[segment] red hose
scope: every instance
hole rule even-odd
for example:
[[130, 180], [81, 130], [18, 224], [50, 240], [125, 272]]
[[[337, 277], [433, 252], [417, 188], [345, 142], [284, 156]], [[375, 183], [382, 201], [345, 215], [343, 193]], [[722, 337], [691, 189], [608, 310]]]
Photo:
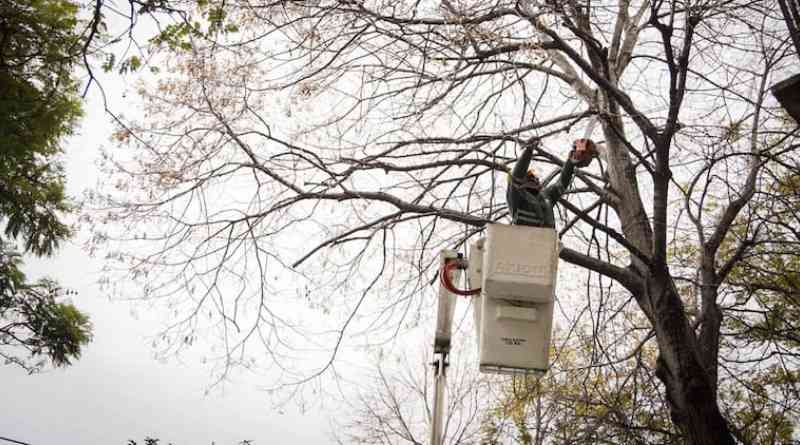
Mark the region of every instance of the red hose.
[[457, 260], [447, 260], [440, 271], [440, 283], [445, 289], [454, 294], [462, 296], [470, 296], [478, 294], [481, 292], [481, 288], [471, 289], [457, 289], [453, 284], [451, 280], [450, 274], [452, 270], [458, 268], [461, 263]]

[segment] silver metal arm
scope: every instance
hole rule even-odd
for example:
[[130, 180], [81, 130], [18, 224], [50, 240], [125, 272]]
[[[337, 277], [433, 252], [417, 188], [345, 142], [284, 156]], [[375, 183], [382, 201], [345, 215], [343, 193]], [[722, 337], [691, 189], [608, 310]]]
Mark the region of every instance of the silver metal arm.
[[[451, 346], [452, 325], [456, 303], [456, 296], [448, 291], [440, 283], [438, 296], [436, 329], [434, 343], [434, 360], [431, 364], [434, 368], [434, 389], [433, 412], [431, 422], [431, 431], [430, 444], [435, 445], [442, 445], [444, 433], [443, 426], [444, 410], [445, 406], [446, 374]], [[440, 270], [448, 260], [460, 258], [456, 251], [450, 250], [445, 250], [440, 253]], [[460, 275], [461, 271], [457, 269], [452, 271], [454, 280]]]

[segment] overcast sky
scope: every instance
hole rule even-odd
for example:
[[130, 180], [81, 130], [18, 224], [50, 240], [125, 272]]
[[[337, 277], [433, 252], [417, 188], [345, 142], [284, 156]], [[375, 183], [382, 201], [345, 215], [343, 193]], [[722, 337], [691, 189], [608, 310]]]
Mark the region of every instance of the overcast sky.
[[[256, 387], [268, 384], [255, 376], [242, 375], [204, 395], [210, 383], [209, 370], [189, 361], [183, 365], [174, 360], [164, 363], [155, 360], [146, 340], [158, 330], [157, 315], [124, 302], [109, 302], [95, 283], [101, 262], [90, 258], [80, 249], [80, 238], [62, 247], [57, 257], [44, 261], [28, 259], [24, 270], [32, 279], [47, 275], [80, 293], [72, 301], [91, 316], [95, 337], [80, 360], [71, 367], [30, 375], [13, 366], [0, 366], [0, 436], [38, 445], [125, 445], [129, 439], [141, 440], [146, 436], [161, 438], [163, 444], [171, 442], [176, 445], [233, 444], [243, 439], [251, 439], [256, 444], [331, 444], [328, 419], [323, 412], [299, 413], [292, 405], [282, 409], [282, 414], [272, 407], [265, 393]], [[80, 134], [69, 142], [66, 157], [69, 193], [76, 195], [97, 181], [94, 160], [101, 145], [107, 144], [111, 126], [95, 93], [86, 105], [87, 114]]]

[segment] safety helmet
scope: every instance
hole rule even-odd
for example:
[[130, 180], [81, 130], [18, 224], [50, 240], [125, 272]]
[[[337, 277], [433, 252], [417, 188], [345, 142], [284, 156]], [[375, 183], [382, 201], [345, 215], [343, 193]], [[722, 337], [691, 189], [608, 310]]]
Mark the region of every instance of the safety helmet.
[[538, 177], [533, 169], [529, 169], [527, 172], [526, 177], [526, 183], [530, 185], [535, 187], [539, 187], [541, 185], [539, 177]]
[[513, 178], [511, 170], [508, 170], [507, 174], [507, 178], [510, 183], [514, 183], [514, 187], [520, 187], [531, 186], [538, 187], [541, 185], [540, 180], [536, 173], [534, 169], [529, 169], [526, 174], [526, 178], [523, 180], [517, 180]]

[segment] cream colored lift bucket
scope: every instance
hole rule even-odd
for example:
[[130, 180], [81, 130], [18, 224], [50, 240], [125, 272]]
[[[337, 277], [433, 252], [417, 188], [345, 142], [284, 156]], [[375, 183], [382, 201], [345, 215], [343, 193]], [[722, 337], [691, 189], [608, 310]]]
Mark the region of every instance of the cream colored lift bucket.
[[498, 373], [544, 373], [548, 369], [558, 257], [558, 237], [554, 229], [492, 224], [488, 226], [487, 237], [472, 244], [469, 259], [469, 279], [471, 287], [477, 287], [482, 282], [483, 292], [473, 299], [475, 325], [477, 330], [480, 367], [481, 372]]

